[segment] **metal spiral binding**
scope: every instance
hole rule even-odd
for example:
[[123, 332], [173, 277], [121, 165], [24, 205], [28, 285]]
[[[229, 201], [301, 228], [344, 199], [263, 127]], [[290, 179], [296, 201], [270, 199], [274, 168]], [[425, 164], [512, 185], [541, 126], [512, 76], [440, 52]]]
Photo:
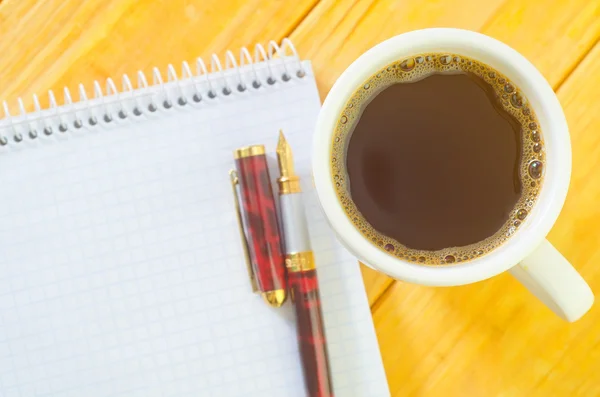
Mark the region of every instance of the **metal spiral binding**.
[[152, 72], [152, 85], [148, 84], [145, 74], [139, 70], [137, 74], [137, 87], [135, 90], [128, 75], [122, 75], [122, 87], [120, 92], [111, 78], [106, 79], [106, 88], [104, 92], [98, 80], [93, 82], [93, 98], [89, 98], [83, 84], [79, 84], [79, 101], [74, 101], [69, 89], [65, 87], [63, 104], [59, 105], [52, 90], [48, 91], [49, 107], [42, 109], [37, 95], [33, 95], [34, 112], [27, 113], [22, 98], [18, 98], [19, 115], [11, 115], [8, 104], [3, 102], [4, 118], [0, 120], [0, 147], [26, 142], [35, 142], [44, 137], [49, 138], [88, 128], [93, 128], [143, 116], [150, 116], [160, 111], [167, 111], [235, 95], [247, 95], [248, 90], [261, 90], [277, 84], [284, 84], [296, 79], [303, 79], [306, 73], [291, 41], [285, 37], [279, 45], [271, 40], [266, 48], [259, 44], [254, 47], [254, 57], [246, 47], [241, 48], [240, 53], [237, 59], [230, 50], [225, 53], [225, 67], [214, 53], [210, 58], [210, 72], [202, 58], [197, 58], [195, 63], [196, 69], [195, 74], [187, 61], [183, 61], [180, 78], [172, 64], [168, 65], [165, 83], [159, 69], [155, 67]]

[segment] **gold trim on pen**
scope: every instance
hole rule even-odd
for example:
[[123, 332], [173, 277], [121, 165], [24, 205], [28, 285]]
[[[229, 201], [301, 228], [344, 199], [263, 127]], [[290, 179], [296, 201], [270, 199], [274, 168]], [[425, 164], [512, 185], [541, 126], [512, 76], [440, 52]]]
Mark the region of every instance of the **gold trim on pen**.
[[279, 194], [282, 195], [284, 194], [299, 193], [303, 190], [301, 190], [300, 179], [297, 177], [291, 177], [293, 178], [285, 177], [281, 177], [277, 180], [279, 188]]
[[312, 251], [304, 251], [302, 252], [295, 252], [286, 254], [285, 262], [288, 272], [296, 272], [314, 270], [316, 266], [314, 258], [314, 255]]
[[260, 155], [264, 155], [266, 153], [264, 145], [254, 145], [250, 146], [244, 147], [234, 150], [234, 158], [236, 159], [254, 156]]
[[269, 291], [261, 293], [263, 300], [273, 307], [281, 307], [285, 301], [287, 296], [285, 289], [276, 289], [278, 290]]
[[243, 251], [247, 269], [248, 275], [250, 282], [252, 290], [254, 293], [258, 292], [258, 288], [250, 257], [249, 249], [247, 240], [244, 232], [242, 215], [241, 208], [237, 191], [237, 186], [239, 183], [238, 173], [234, 170], [230, 170], [229, 173], [234, 199], [234, 203], [237, 221], [240, 234], [242, 242]]

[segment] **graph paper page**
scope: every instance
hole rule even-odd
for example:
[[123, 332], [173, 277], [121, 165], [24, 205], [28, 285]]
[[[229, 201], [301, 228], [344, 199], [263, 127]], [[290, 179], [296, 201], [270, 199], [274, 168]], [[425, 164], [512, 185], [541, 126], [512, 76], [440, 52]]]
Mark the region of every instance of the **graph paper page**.
[[194, 396], [209, 397], [260, 396], [305, 397], [292, 304], [273, 310], [250, 290], [236, 221], [228, 172], [233, 165], [232, 149], [245, 145], [262, 143], [273, 154], [279, 129], [283, 129], [296, 155], [297, 169], [303, 179], [312, 243], [315, 250], [335, 393], [339, 397], [376, 397], [389, 395], [369, 308], [357, 261], [337, 243], [320, 210], [315, 192], [310, 183], [310, 156], [312, 135], [320, 103], [310, 64], [305, 62], [307, 77], [247, 92], [149, 114], [83, 128], [66, 139], [51, 140], [0, 153], [0, 184], [2, 191], [0, 218], [0, 395], [5, 397], [54, 396]]

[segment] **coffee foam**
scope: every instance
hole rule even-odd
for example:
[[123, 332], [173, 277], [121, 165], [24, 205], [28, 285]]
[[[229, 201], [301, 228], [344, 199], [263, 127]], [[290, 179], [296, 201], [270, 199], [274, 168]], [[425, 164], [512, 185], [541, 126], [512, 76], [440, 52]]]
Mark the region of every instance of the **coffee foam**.
[[[418, 55], [395, 62], [383, 68], [366, 80], [347, 102], [337, 122], [333, 136], [330, 163], [337, 197], [348, 217], [360, 233], [375, 245], [390, 254], [404, 260], [425, 265], [447, 265], [468, 261], [487, 254], [508, 240], [527, 217], [537, 199], [543, 178], [545, 155], [543, 138], [536, 116], [518, 87], [496, 70], [476, 60], [454, 54], [430, 53]], [[415, 82], [436, 73], [450, 74], [455, 73], [472, 73], [478, 76], [493, 88], [501, 103], [503, 109], [513, 116], [521, 125], [520, 151], [521, 155], [519, 175], [521, 181], [522, 193], [505, 224], [493, 235], [477, 243], [460, 247], [450, 247], [436, 251], [415, 250], [407, 247], [397, 241], [378, 232], [367, 222], [351, 199], [348, 176], [345, 167], [346, 151], [351, 134], [363, 111], [368, 104], [379, 92], [393, 84]]]

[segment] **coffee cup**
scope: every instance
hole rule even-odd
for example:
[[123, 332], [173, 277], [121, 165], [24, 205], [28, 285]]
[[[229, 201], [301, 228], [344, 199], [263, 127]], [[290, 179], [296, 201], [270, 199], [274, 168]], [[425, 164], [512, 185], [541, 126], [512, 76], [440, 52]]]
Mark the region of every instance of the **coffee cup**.
[[[415, 31], [396, 36], [377, 45], [362, 55], [347, 68], [331, 89], [324, 103], [317, 122], [313, 150], [313, 174], [319, 200], [327, 219], [338, 238], [362, 263], [395, 279], [431, 286], [453, 286], [477, 282], [508, 271], [556, 314], [567, 321], [576, 321], [590, 309], [594, 299], [591, 289], [570, 263], [545, 239], [560, 213], [566, 197], [571, 171], [571, 148], [568, 128], [563, 110], [553, 90], [538, 70], [518, 52], [493, 38], [472, 31], [444, 28], [434, 28]], [[544, 135], [545, 155], [545, 175], [535, 204], [524, 221], [509, 239], [485, 255], [446, 266], [426, 266], [392, 255], [364, 236], [351, 221], [337, 197], [331, 164], [332, 142], [335, 127], [349, 98], [369, 77], [386, 66], [405, 58], [425, 53], [445, 53], [458, 54], [484, 63], [505, 75], [521, 89], [535, 113]]]

